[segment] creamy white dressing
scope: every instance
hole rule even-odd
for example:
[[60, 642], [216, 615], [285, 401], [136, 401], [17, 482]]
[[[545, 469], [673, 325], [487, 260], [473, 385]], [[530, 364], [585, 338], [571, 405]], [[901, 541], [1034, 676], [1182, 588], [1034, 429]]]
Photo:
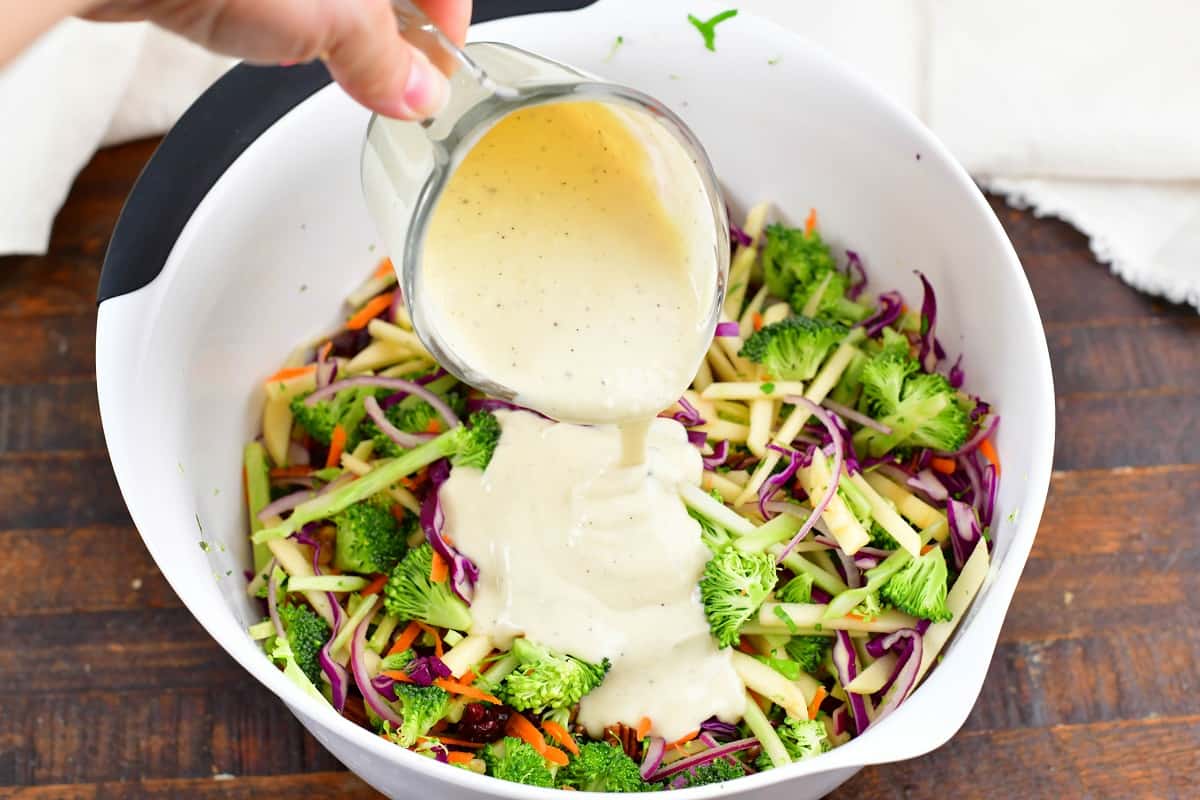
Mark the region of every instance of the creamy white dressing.
[[680, 482], [699, 485], [702, 469], [699, 452], [687, 442], [683, 427], [671, 420], [657, 418], [649, 425], [646, 460], [638, 467], [620, 467], [622, 445], [619, 431], [613, 426], [588, 427], [547, 421], [525, 412], [499, 412], [502, 438], [486, 471], [457, 467], [440, 491], [447, 533], [481, 571], [472, 605], [473, 633], [489, 634], [505, 647], [517, 634], [594, 663], [607, 657], [613, 665], [600, 687], [582, 699], [579, 720], [593, 736], [600, 736], [605, 726], [620, 722], [635, 727], [643, 717], [651, 719], [651, 732], [672, 741], [694, 730], [710, 715], [736, 722], [745, 706], [744, 688], [732, 665], [729, 651], [716, 648], [701, 606], [697, 584], [709, 553], [677, 493]]
[[697, 169], [686, 151], [658, 121], [644, 112], [587, 100], [535, 106], [509, 114], [486, 133], [454, 171], [435, 209], [424, 242], [421, 266], [423, 302], [444, 342], [466, 363], [517, 394], [517, 401], [561, 420], [591, 423], [647, 419], [674, 402], [690, 383], [708, 345], [706, 336], [717, 285], [716, 241], [711, 208]]

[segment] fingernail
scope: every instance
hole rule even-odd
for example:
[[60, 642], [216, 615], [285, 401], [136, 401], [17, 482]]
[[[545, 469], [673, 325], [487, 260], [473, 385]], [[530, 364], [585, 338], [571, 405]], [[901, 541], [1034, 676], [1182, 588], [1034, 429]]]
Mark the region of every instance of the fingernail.
[[414, 114], [425, 117], [433, 116], [441, 111], [448, 97], [449, 87], [446, 78], [420, 53], [414, 56], [404, 94], [405, 103]]

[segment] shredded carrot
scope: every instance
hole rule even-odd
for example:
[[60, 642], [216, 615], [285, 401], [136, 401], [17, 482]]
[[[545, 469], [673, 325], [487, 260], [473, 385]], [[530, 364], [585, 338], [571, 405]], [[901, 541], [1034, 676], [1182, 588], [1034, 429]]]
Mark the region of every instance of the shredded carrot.
[[675, 741], [669, 744], [668, 746], [674, 748], [678, 748], [694, 739], [699, 735], [700, 731], [699, 728], [687, 734]]
[[458, 681], [445, 678], [438, 678], [434, 680], [434, 684], [450, 693], [480, 701], [488, 702], [497, 705], [501, 705], [501, 701], [494, 696], [474, 686], [470, 686]]
[[767, 712], [769, 711], [772, 704], [771, 700], [763, 696], [752, 690], [746, 689], [751, 698], [755, 701], [762, 711]]
[[284, 368], [265, 379], [264, 383], [271, 383], [277, 381], [281, 381], [307, 374], [315, 371], [316, 364], [310, 364], [305, 366], [297, 367]]
[[376, 269], [372, 274], [371, 278], [380, 278], [385, 276], [394, 271], [393, 265], [390, 258], [385, 257], [380, 262]]
[[468, 670], [458, 681], [464, 685], [469, 686], [477, 679], [476, 673], [472, 670]]
[[1001, 467], [999, 457], [989, 437], [981, 442], [979, 446], [980, 451], [988, 461], [995, 469], [997, 477], [1000, 477]]
[[392, 646], [386, 655], [394, 655], [409, 649], [421, 631], [417, 622], [411, 621]]
[[333, 342], [332, 340], [325, 342], [318, 351], [318, 360], [326, 360], [331, 352], [333, 347]]
[[506, 726], [506, 733], [524, 740], [540, 753], [544, 753], [547, 748], [543, 735], [529, 720], [520, 713], [515, 712], [510, 716]]
[[396, 681], [404, 683], [412, 683], [413, 679], [406, 673], [401, 670], [389, 670], [381, 673], [385, 676], [391, 678]]
[[345, 328], [349, 330], [357, 330], [365, 328], [369, 322], [390, 307], [396, 292], [389, 292], [372, 298], [346, 321]]
[[248, 500], [248, 476], [247, 471], [244, 465], [241, 472], [243, 493], [243, 498]]
[[635, 728], [638, 740], [646, 738], [651, 728], [651, 720], [647, 717], [642, 717]]
[[436, 418], [431, 418], [428, 423], [425, 432], [428, 433], [436, 434], [441, 432], [440, 420]]
[[742, 652], [751, 655], [757, 655], [757, 652], [745, 637], [738, 640], [737, 648]]
[[561, 750], [555, 747], [547, 745], [542, 752], [542, 756], [553, 765], [561, 767], [567, 765], [569, 761], [568, 756]]
[[388, 581], [388, 576], [385, 574], [379, 574], [359, 592], [363, 596], [367, 596], [376, 594], [381, 591]]
[[427, 624], [418, 621], [417, 624], [421, 630], [429, 634], [434, 640], [435, 653], [439, 658], [443, 656], [444, 652], [444, 647], [442, 639], [440, 635], [435, 628]]
[[473, 753], [459, 751], [447, 751], [447, 761], [452, 764], [467, 763], [475, 759], [475, 757]]
[[761, 330], [763, 326], [763, 319], [762, 314], [758, 312], [754, 312], [752, 316], [752, 324], [755, 331]]
[[542, 726], [544, 731], [548, 734], [563, 747], [575, 755], [579, 755], [580, 750], [577, 744], [567, 731], [559, 724], [552, 720], [544, 720]]
[[930, 465], [932, 469], [940, 473], [948, 475], [953, 474], [956, 469], [956, 463], [954, 459], [948, 458], [941, 458], [935, 457], [930, 459]]
[[307, 465], [297, 465], [293, 466], [271, 468], [269, 471], [269, 477], [273, 478], [296, 477], [303, 477], [308, 476], [311, 472], [311, 467]]
[[448, 574], [448, 565], [442, 556], [435, 551], [432, 555], [432, 559], [430, 573], [430, 580], [434, 583], [441, 583], [447, 580]]
[[805, 222], [804, 230], [806, 235], [810, 235], [815, 231], [817, 224], [817, 213], [815, 208], [811, 208]]
[[924, 555], [931, 551], [936, 547], [932, 544], [928, 544], [922, 547], [920, 551], [920, 555]]
[[818, 686], [813, 698], [808, 707], [808, 715], [810, 720], [815, 720], [821, 704], [827, 695], [826, 689], [822, 686]]
[[398, 522], [404, 522], [405, 517], [409, 513], [407, 509], [398, 503], [395, 503], [390, 507], [390, 511], [394, 519]]
[[858, 621], [864, 621], [865, 618], [861, 615], [854, 613], [846, 613], [845, 618]]
[[417, 481], [410, 476], [407, 476], [400, 479], [401, 485], [407, 489], [412, 490], [416, 489], [419, 485]]
[[325, 466], [328, 468], [336, 466], [339, 462], [345, 446], [347, 438], [347, 433], [345, 429], [341, 424], [335, 426], [331, 436], [331, 441]]
[[473, 742], [446, 736], [439, 736], [438, 739], [441, 743], [458, 747], [474, 749], [480, 749], [484, 747], [484, 743]]

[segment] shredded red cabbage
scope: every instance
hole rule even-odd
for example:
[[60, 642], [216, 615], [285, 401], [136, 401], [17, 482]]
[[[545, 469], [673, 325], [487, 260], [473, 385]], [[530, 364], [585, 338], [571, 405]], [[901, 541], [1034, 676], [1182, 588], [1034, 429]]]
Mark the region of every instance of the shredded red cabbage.
[[431, 686], [436, 678], [450, 678], [452, 674], [450, 669], [441, 659], [434, 655], [416, 657], [406, 668], [406, 672], [416, 685], [423, 686]]
[[738, 323], [733, 321], [725, 321], [717, 324], [714, 332], [715, 337], [735, 337], [740, 336], [740, 327]]
[[840, 705], [831, 713], [831, 719], [834, 735], [841, 735], [850, 732], [851, 728], [850, 714], [845, 705]]
[[947, 515], [954, 563], [956, 569], [961, 570], [977, 544], [982, 538], [981, 528], [974, 509], [972, 505], [962, 501], [951, 499], [948, 504]]
[[920, 271], [914, 271], [921, 281], [923, 288], [923, 295], [921, 311], [921, 326], [920, 345], [918, 359], [926, 372], [933, 372], [940, 357], [944, 355], [935, 337], [937, 314], [937, 308], [936, 299], [932, 285]]
[[741, 227], [731, 220], [729, 225], [730, 231], [730, 237], [732, 241], [739, 245], [744, 247], [749, 246], [753, 243], [753, 239]]
[[708, 456], [702, 456], [703, 468], [711, 470], [723, 464], [728, 456], [729, 448], [729, 442], [721, 439], [713, 449], [712, 455]]
[[783, 470], [768, 477], [758, 489], [758, 509], [765, 520], [774, 517], [768, 506], [775, 494], [786, 487], [801, 466], [807, 466], [811, 461], [811, 451], [802, 452], [792, 449], [786, 449], [776, 444], [767, 444], [767, 448], [786, 456], [789, 461]]
[[686, 432], [686, 437], [689, 443], [696, 447], [701, 448], [707, 443], [707, 435], [702, 431], [692, 431], [690, 430]]
[[[338, 635], [346, 617], [336, 595], [332, 592], [326, 592], [326, 597], [331, 607], [333, 618], [333, 624], [330, 637], [318, 652], [318, 661], [323, 673], [330, 682], [332, 704], [339, 713], [343, 712], [349, 689], [349, 677], [346, 669], [332, 657], [331, 645]], [[289, 537], [312, 548], [312, 565], [315, 576], [323, 575], [320, 565], [321, 543], [311, 535], [317, 528], [317, 523], [310, 523]]]
[[[848, 260], [847, 265], [847, 272], [851, 279], [846, 292], [847, 298], [856, 301], [867, 286], [868, 280], [866, 272], [859, 255], [856, 251], [847, 249], [846, 254]], [[858, 277], [854, 277], [856, 272]]]
[[[832, 660], [840, 682], [844, 688], [858, 676], [857, 655], [848, 632], [839, 629], [835, 634], [835, 640], [832, 652]], [[871, 722], [863, 695], [851, 692], [846, 692], [856, 733], [861, 734]]]
[[833, 448], [833, 462], [830, 469], [831, 479], [825, 493], [820, 500], [815, 503], [812, 511], [799, 530], [782, 550], [777, 559], [777, 563], [781, 563], [804, 537], [809, 533], [836, 493], [840, 480], [843, 463], [843, 452], [842, 441], [836, 425], [824, 409], [802, 396], [787, 396], [786, 401], [795, 405], [804, 407], [823, 424], [832, 440]]
[[949, 370], [948, 381], [953, 388], [958, 389], [962, 387], [965, 379], [965, 373], [961, 366], [963, 356], [961, 353]]
[[980, 514], [980, 521], [984, 528], [988, 528], [992, 525], [998, 488], [998, 479], [995, 467], [989, 463], [982, 470], [982, 494], [977, 503]]
[[551, 418], [534, 410], [503, 399], [488, 397], [473, 397], [467, 399], [467, 409], [472, 412], [481, 411], [493, 412], [499, 410], [521, 411], [533, 414], [543, 419], [551, 420]]
[[396, 694], [395, 687], [396, 681], [386, 675], [380, 674], [372, 678], [372, 685], [383, 697], [391, 702], [395, 702], [399, 699]]
[[720, 720], [714, 716], [706, 720], [701, 724], [700, 728], [702, 732], [707, 732], [719, 737], [729, 739], [735, 738], [738, 734], [737, 726]]
[[[896, 709], [909, 695], [915, 687], [923, 655], [923, 627], [918, 629], [906, 628], [890, 634], [881, 640], [880, 646], [883, 650], [893, 652], [897, 657], [896, 667], [885, 686], [881, 689], [882, 701], [876, 708], [874, 718], [868, 724], [876, 724]], [[851, 698], [854, 693], [848, 693]]]
[[449, 576], [452, 589], [468, 606], [473, 598], [474, 587], [479, 575], [478, 567], [469, 559], [448, 543], [442, 533], [444, 517], [438, 497], [440, 484], [445, 481], [449, 474], [449, 465], [444, 458], [429, 466], [430, 488], [421, 507], [420, 522], [423, 531], [432, 548], [444, 559], [449, 568]]
[[885, 327], [890, 326], [899, 319], [904, 304], [902, 296], [896, 291], [889, 291], [881, 294], [877, 297], [879, 306], [875, 313], [858, 324], [862, 326], [866, 334], [870, 338], [877, 337]]
[[685, 397], [679, 397], [678, 404], [682, 410], [671, 413], [664, 413], [659, 415], [675, 420], [685, 427], [693, 427], [705, 424], [706, 420], [701, 416], [698, 410]]
[[811, 590], [811, 598], [814, 603], [825, 604], [829, 603], [832, 599], [832, 595], [820, 588], [815, 586], [813, 586]]

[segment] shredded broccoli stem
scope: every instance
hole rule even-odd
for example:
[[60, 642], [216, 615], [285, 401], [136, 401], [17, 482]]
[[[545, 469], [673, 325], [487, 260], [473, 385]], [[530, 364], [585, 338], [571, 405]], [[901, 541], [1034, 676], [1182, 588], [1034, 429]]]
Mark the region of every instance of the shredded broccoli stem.
[[[262, 530], [264, 526], [258, 515], [270, 502], [269, 467], [265, 448], [259, 442], [251, 442], [246, 445], [244, 452], [244, 466], [246, 478], [246, 491], [249, 516], [252, 534]], [[253, 546], [254, 568], [256, 572], [261, 571], [270, 560], [272, 556], [264, 542], [254, 542]]]
[[743, 720], [753, 735], [759, 740], [764, 752], [771, 761], [774, 767], [781, 767], [791, 763], [791, 759], [784, 744], [766, 716], [757, 703], [753, 696], [747, 693]]

